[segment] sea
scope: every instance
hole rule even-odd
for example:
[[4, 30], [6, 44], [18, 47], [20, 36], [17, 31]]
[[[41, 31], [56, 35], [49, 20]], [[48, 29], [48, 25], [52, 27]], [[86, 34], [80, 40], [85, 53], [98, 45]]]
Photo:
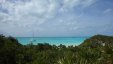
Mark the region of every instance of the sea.
[[49, 43], [51, 45], [58, 45], [62, 44], [67, 46], [74, 45], [80, 45], [83, 41], [84, 43], [84, 39], [85, 40], [89, 37], [16, 37], [16, 38], [21, 44], [25, 45], [31, 43], [33, 43], [35, 45], [39, 43]]

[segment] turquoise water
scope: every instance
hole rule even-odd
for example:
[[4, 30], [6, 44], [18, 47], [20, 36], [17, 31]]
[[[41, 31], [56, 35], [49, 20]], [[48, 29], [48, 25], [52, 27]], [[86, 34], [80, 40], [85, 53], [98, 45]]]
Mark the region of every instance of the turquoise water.
[[34, 37], [36, 38], [30, 37], [18, 37], [16, 38], [20, 43], [26, 45], [24, 44], [28, 44], [32, 42], [33, 44], [42, 43], [48, 43], [52, 45], [54, 44], [55, 45], [61, 45], [59, 44], [68, 45], [78, 45], [82, 43], [86, 38], [87, 40], [87, 37]]

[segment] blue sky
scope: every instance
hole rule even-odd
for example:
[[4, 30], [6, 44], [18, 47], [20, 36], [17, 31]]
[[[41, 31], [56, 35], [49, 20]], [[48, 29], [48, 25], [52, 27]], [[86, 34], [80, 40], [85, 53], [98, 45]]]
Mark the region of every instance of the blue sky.
[[32, 37], [34, 33], [35, 38], [36, 37], [67, 37], [86, 36], [91, 36], [97, 34], [112, 35], [113, 37], [113, 0], [0, 0], [0, 34], [11, 35], [11, 36], [22, 37]]

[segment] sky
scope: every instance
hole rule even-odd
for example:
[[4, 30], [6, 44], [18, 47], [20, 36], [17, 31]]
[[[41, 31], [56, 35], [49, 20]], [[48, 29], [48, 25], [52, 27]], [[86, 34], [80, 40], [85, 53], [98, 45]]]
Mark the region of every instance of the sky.
[[113, 36], [113, 0], [0, 0], [0, 34], [3, 34], [8, 36], [21, 37], [59, 37], [69, 37], [86, 36], [90, 36], [98, 34], [109, 35]]

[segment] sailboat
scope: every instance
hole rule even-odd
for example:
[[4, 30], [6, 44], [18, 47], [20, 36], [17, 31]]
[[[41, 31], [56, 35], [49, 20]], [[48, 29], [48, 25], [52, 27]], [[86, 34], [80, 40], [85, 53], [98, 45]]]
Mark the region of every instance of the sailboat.
[[34, 36], [34, 32], [33, 31], [33, 36], [30, 41], [32, 43], [36, 42], [36, 40]]

